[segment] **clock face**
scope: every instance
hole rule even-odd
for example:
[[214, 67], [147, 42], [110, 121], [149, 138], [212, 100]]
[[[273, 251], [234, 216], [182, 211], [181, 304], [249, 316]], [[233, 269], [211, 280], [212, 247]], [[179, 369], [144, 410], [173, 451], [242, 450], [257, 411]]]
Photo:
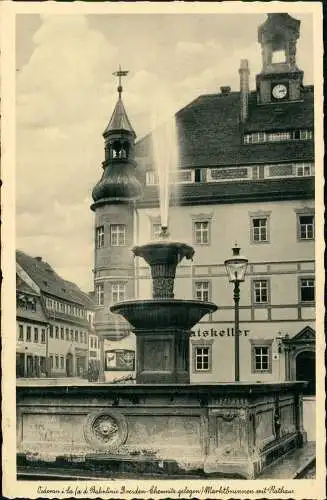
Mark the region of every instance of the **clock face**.
[[278, 84], [274, 86], [272, 90], [272, 94], [275, 99], [282, 99], [286, 97], [288, 92], [287, 86], [283, 84]]

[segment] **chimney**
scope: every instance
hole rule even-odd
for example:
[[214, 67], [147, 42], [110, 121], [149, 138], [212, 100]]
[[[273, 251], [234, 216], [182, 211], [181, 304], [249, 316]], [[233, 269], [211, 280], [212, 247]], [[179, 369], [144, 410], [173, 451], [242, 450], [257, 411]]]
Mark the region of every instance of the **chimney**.
[[231, 87], [229, 86], [221, 86], [220, 89], [221, 93], [224, 94], [229, 94], [231, 91]]
[[240, 76], [240, 119], [242, 124], [247, 120], [248, 116], [248, 106], [249, 84], [249, 73], [250, 73], [248, 65], [248, 60], [242, 59], [240, 62], [239, 74]]

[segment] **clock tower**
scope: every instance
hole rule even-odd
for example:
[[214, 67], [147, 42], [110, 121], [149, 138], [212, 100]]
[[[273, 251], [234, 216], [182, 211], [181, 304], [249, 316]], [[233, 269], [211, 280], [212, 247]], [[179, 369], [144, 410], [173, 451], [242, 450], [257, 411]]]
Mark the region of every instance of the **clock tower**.
[[262, 70], [256, 77], [256, 83], [258, 100], [258, 104], [264, 104], [300, 101], [302, 97], [303, 73], [296, 64], [296, 42], [299, 37], [300, 27], [300, 21], [293, 18], [289, 15], [285, 13], [273, 13], [268, 15], [267, 20], [258, 28], [258, 40], [261, 45], [262, 51]]

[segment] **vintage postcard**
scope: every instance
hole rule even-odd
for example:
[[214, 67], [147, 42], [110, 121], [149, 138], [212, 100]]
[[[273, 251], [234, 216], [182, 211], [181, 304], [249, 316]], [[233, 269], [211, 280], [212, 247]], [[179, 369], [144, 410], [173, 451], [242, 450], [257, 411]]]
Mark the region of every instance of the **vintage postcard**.
[[1, 63], [2, 295], [3, 493], [6, 498], [296, 498], [325, 499], [324, 357], [323, 176], [323, 58], [322, 5], [318, 2], [7, 2], [1, 3]]

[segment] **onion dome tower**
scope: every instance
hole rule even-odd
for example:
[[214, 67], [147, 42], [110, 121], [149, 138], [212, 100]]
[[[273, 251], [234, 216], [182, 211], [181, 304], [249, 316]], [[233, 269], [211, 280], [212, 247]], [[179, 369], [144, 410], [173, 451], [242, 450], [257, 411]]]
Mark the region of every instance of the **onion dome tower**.
[[136, 176], [136, 163], [134, 159], [134, 148], [136, 135], [127, 115], [122, 99], [122, 90], [121, 77], [129, 73], [120, 69], [113, 74], [119, 78], [118, 89], [118, 100], [110, 120], [103, 134], [105, 145], [105, 159], [102, 164], [103, 172], [101, 179], [92, 190], [93, 203], [90, 208], [95, 212], [95, 248], [94, 285], [96, 306], [95, 319], [95, 329], [102, 340], [101, 344], [103, 349], [103, 339], [114, 340], [119, 340], [128, 335], [130, 331], [130, 327], [128, 323], [110, 312], [110, 308], [114, 303], [134, 298], [134, 266], [133, 257], [130, 249], [133, 245], [134, 227], [134, 202], [142, 194], [142, 187]]

